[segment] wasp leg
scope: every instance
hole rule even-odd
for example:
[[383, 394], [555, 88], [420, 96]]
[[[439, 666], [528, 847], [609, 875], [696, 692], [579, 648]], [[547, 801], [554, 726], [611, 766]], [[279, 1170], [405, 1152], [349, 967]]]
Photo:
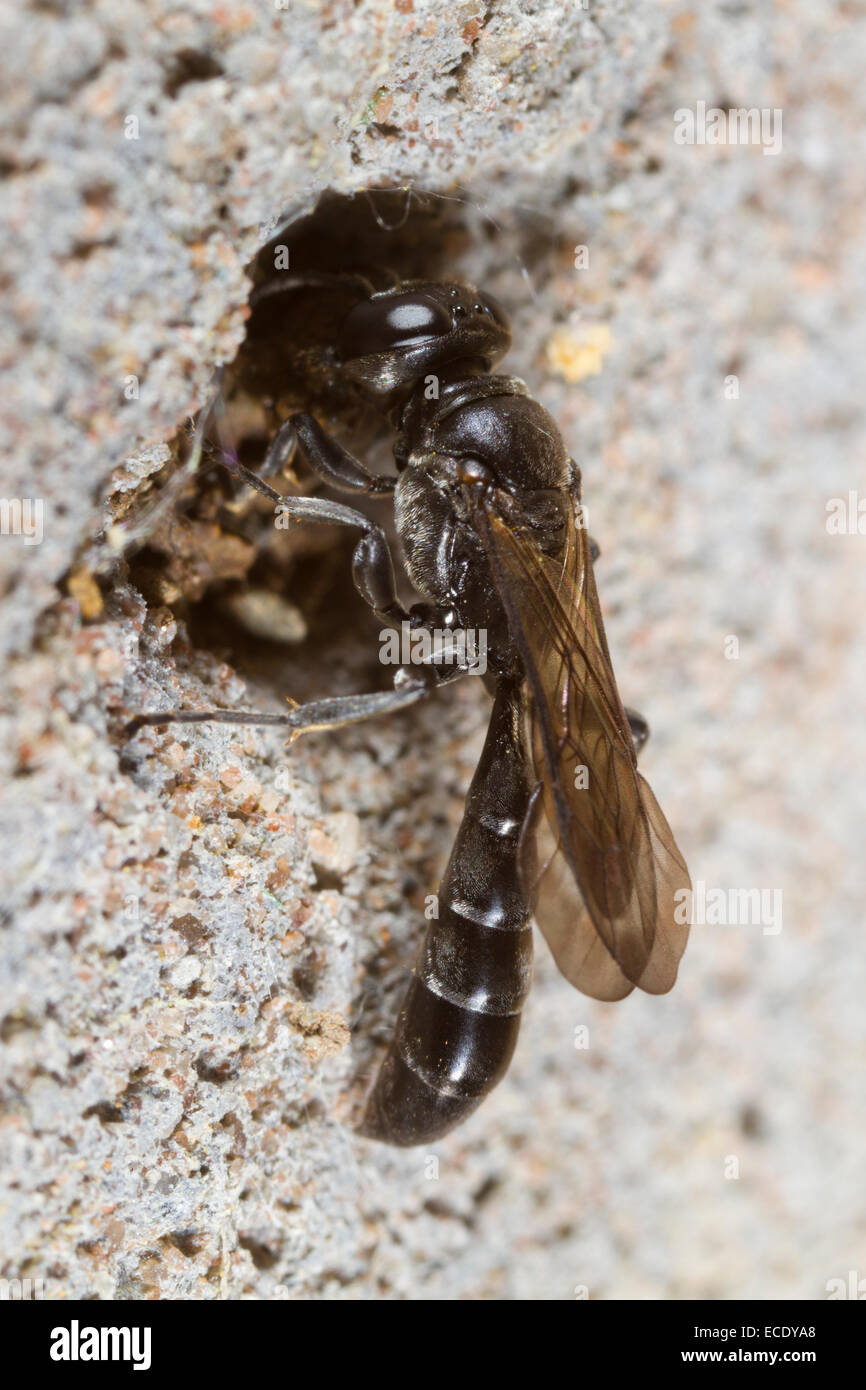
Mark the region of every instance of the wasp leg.
[[302, 456], [313, 470], [326, 482], [339, 490], [372, 495], [389, 495], [393, 493], [396, 479], [371, 474], [353, 455], [327, 433], [315, 418], [307, 412], [297, 412], [290, 417], [288, 424], [293, 426]]
[[640, 752], [648, 740], [650, 734], [650, 730], [647, 720], [638, 712], [626, 706], [625, 711], [631, 732], [636, 754]]
[[453, 625], [454, 620], [453, 615], [449, 615], [440, 605], [427, 601], [421, 601], [412, 605], [409, 615], [413, 627], [444, 630]]
[[132, 735], [143, 727], [177, 723], [223, 723], [243, 725], [281, 726], [290, 730], [291, 740], [303, 733], [333, 728], [360, 721], [378, 714], [392, 712], [411, 704], [427, 695], [433, 687], [420, 678], [392, 690], [364, 695], [332, 697], [295, 706], [283, 713], [235, 710], [188, 711], [184, 710], [158, 711], [134, 716], [125, 727], [126, 734]]
[[432, 687], [420, 677], [406, 682], [392, 690], [362, 695], [329, 697], [298, 706], [290, 711], [287, 721], [291, 740], [303, 733], [320, 731], [362, 721], [375, 715], [391, 713], [415, 703], [430, 693]]
[[261, 472], [266, 476], [281, 472], [292, 462], [296, 448], [297, 439], [291, 419], [284, 422], [279, 428], [265, 455], [261, 465]]
[[444, 672], [439, 668], [413, 669], [402, 667], [396, 672], [393, 690], [362, 695], [330, 697], [295, 707], [289, 712], [286, 722], [290, 730], [290, 742], [303, 733], [320, 731], [362, 721], [375, 715], [392, 713], [411, 705], [431, 694], [439, 685], [473, 673], [465, 668], [455, 668]]
[[430, 694], [439, 685], [472, 673], [468, 668], [455, 668], [445, 672], [435, 667], [416, 670], [402, 667], [396, 672], [393, 690], [360, 695], [329, 697], [299, 705], [283, 713], [235, 710], [188, 711], [184, 710], [160, 711], [138, 714], [127, 722], [125, 732], [131, 736], [143, 727], [161, 726], [171, 723], [223, 723], [240, 725], [281, 726], [290, 730], [290, 741], [304, 733], [336, 728], [381, 714], [392, 713], [415, 703]]
[[[260, 471], [266, 477], [281, 472], [292, 462], [298, 445], [306, 462], [325, 482], [340, 490], [362, 494], [385, 496], [393, 493], [396, 479], [370, 474], [359, 461], [323, 430], [314, 417], [305, 412], [297, 412], [280, 426], [263, 459]], [[230, 457], [224, 462], [228, 470], [240, 476], [237, 464]]]
[[172, 723], [203, 723], [210, 722], [256, 726], [285, 726], [288, 721], [288, 713], [277, 713], [267, 712], [217, 709], [201, 711], [180, 710], [154, 711], [135, 715], [124, 725], [124, 732], [131, 737], [143, 727], [163, 726]]
[[282, 514], [294, 517], [301, 521], [329, 523], [361, 529], [363, 533], [355, 548], [352, 561], [353, 578], [356, 588], [370, 608], [385, 621], [399, 623], [410, 620], [408, 614], [396, 597], [394, 570], [387, 539], [382, 528], [360, 513], [339, 503], [320, 498], [283, 497], [278, 500]]
[[399, 623], [409, 620], [409, 615], [397, 599], [393, 565], [387, 540], [381, 527], [362, 514], [340, 503], [323, 498], [282, 495], [249, 469], [235, 461], [226, 460], [225, 465], [230, 472], [276, 505], [278, 527], [282, 517], [290, 517], [303, 522], [331, 524], [360, 529], [363, 533], [355, 548], [352, 564], [355, 585], [367, 604], [385, 621]]

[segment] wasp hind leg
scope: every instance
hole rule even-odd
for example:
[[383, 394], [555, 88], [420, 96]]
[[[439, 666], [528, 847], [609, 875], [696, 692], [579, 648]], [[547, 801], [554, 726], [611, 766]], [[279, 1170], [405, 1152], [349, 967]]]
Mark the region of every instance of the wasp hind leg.
[[233, 710], [190, 711], [186, 710], [156, 711], [135, 715], [124, 727], [130, 737], [143, 727], [161, 726], [171, 723], [224, 723], [237, 725], [282, 727], [288, 729], [290, 742], [303, 733], [318, 732], [360, 722], [376, 715], [394, 713], [419, 701], [443, 684], [475, 673], [471, 668], [456, 666], [445, 668], [432, 663], [415, 668], [401, 667], [395, 672], [393, 689], [365, 694], [327, 697], [300, 705], [290, 701], [292, 707], [283, 713]]
[[421, 677], [396, 683], [393, 690], [360, 695], [329, 697], [299, 705], [293, 703], [291, 710], [281, 713], [235, 710], [190, 711], [186, 710], [158, 711], [136, 715], [126, 724], [126, 733], [131, 736], [143, 727], [161, 726], [171, 723], [222, 723], [253, 726], [278, 726], [288, 730], [290, 741], [304, 733], [340, 727], [380, 714], [394, 712], [416, 702], [428, 694], [433, 686]]
[[626, 706], [625, 712], [630, 728], [636, 754], [639, 754], [649, 739], [650, 729], [648, 722], [640, 713]]

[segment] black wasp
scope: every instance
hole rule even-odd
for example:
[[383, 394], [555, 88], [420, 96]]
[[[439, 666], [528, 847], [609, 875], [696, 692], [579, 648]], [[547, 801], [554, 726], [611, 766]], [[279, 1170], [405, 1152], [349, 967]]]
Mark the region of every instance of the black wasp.
[[[308, 411], [295, 412], [277, 430], [260, 472], [277, 472], [296, 445], [309, 466], [330, 486], [351, 493], [391, 497], [407, 574], [425, 600], [408, 611], [399, 603], [384, 530], [356, 510], [320, 497], [283, 496], [236, 461], [232, 470], [289, 517], [359, 529], [352, 574], [360, 594], [383, 622], [447, 634], [486, 632], [488, 666], [483, 678], [494, 699], [490, 724], [448, 867], [391, 1043], [369, 1099], [361, 1132], [389, 1144], [412, 1145], [436, 1140], [464, 1120], [504, 1075], [515, 1047], [521, 1009], [530, 985], [533, 913], [563, 974], [576, 988], [600, 1000], [620, 1000], [636, 986], [652, 994], [671, 989], [687, 939], [688, 873], [667, 822], [635, 763], [648, 729], [641, 717], [623, 708], [612, 669], [593, 572], [593, 546], [582, 523], [579, 470], [568, 456], [553, 420], [516, 377], [491, 373], [511, 343], [509, 321], [497, 301], [467, 284], [406, 281], [378, 291], [361, 276], [293, 278], [259, 292], [260, 297], [336, 279], [350, 298], [330, 348], [329, 367], [341, 389], [376, 407], [393, 426], [397, 479], [371, 475]], [[130, 728], [175, 720], [284, 725], [293, 737], [405, 708], [473, 668], [444, 659], [442, 643], [427, 663], [398, 668], [391, 691], [314, 701], [279, 715], [229, 710], [138, 715]]]

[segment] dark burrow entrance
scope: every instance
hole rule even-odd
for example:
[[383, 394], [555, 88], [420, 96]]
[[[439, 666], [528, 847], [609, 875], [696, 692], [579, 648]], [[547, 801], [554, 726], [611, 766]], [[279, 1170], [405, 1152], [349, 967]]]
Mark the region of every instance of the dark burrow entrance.
[[[340, 528], [293, 526], [289, 532], [274, 530], [272, 505], [229, 476], [219, 459], [231, 455], [257, 471], [280, 423], [296, 409], [310, 410], [374, 471], [393, 472], [389, 426], [340, 382], [332, 357], [340, 321], [358, 294], [337, 276], [363, 275], [379, 289], [395, 279], [472, 277], [483, 266], [487, 275], [501, 229], [469, 198], [399, 189], [364, 190], [349, 196], [328, 192], [281, 220], [249, 269], [253, 287], [246, 337], [234, 361], [222, 369], [215, 384], [215, 404], [206, 426], [202, 461], [128, 558], [130, 580], [152, 606], [167, 607], [185, 621], [193, 647], [210, 651], [244, 675], [283, 696], [287, 651], [292, 652], [293, 692], [300, 700], [330, 690], [328, 672], [336, 647], [341, 649], [340, 667], [357, 690], [387, 686], [391, 674], [377, 661], [377, 624], [352, 585], [350, 560], [355, 538]], [[152, 507], [162, 488], [173, 489], [193, 446], [193, 422], [185, 422], [172, 442], [170, 462], [130, 508]], [[322, 489], [299, 465], [298, 474], [270, 479], [279, 491]], [[351, 500], [391, 530], [389, 504]]]

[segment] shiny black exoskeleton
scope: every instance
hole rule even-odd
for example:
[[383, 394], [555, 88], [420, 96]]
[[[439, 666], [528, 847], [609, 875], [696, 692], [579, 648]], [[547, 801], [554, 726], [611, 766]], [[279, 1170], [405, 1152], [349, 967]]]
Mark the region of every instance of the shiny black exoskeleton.
[[531, 783], [522, 725], [520, 666], [466, 495], [493, 482], [524, 494], [537, 489], [566, 489], [571, 483], [570, 464], [554, 422], [516, 378], [488, 374], [510, 343], [509, 323], [500, 307], [471, 287], [429, 286], [375, 297], [350, 313], [340, 345], [347, 372], [364, 387], [383, 394], [398, 430], [395, 455], [400, 473], [395, 492], [395, 517], [407, 568], [415, 587], [436, 604], [431, 626], [485, 631], [497, 689], [488, 737], [438, 899], [439, 915], [430, 924], [392, 1043], [369, 1102], [365, 1125], [367, 1134], [401, 1144], [429, 1142], [461, 1121], [506, 1072], [516, 1041], [521, 1009], [530, 985], [532, 960], [531, 912], [518, 876], [518, 841], [529, 803]]
[[[499, 510], [535, 536], [539, 553], [554, 552], [562, 533], [562, 502], [576, 496], [580, 478], [553, 421], [518, 379], [491, 371], [510, 345], [509, 320], [494, 299], [465, 284], [412, 282], [376, 292], [359, 277], [344, 277], [358, 292], [334, 343], [330, 367], [388, 418], [393, 428], [397, 479], [372, 475], [306, 411], [294, 414], [278, 431], [261, 472], [275, 473], [296, 443], [308, 464], [331, 486], [348, 492], [393, 496], [396, 524], [408, 574], [424, 600], [407, 613], [396, 596], [392, 563], [383, 530], [357, 511], [322, 498], [284, 497], [237, 463], [234, 471], [275, 503], [279, 516], [358, 527], [362, 533], [354, 552], [353, 571], [358, 591], [384, 622], [447, 632], [483, 630], [487, 635], [487, 683], [495, 698], [490, 726], [463, 819], [393, 1038], [367, 1106], [362, 1133], [396, 1145], [432, 1142], [462, 1121], [503, 1076], [509, 1064], [532, 971], [531, 906], [520, 863], [536, 778], [527, 744], [525, 668], [478, 523], [480, 497], [495, 488]], [[141, 715], [134, 725], [167, 723], [170, 718], [286, 724], [293, 734], [332, 727], [411, 704], [444, 681], [473, 672], [471, 667], [432, 659], [426, 666], [401, 667], [389, 692], [316, 701], [279, 716], [230, 711]], [[262, 293], [287, 294], [311, 281], [295, 277]], [[629, 716], [636, 744], [646, 735], [639, 716]]]

